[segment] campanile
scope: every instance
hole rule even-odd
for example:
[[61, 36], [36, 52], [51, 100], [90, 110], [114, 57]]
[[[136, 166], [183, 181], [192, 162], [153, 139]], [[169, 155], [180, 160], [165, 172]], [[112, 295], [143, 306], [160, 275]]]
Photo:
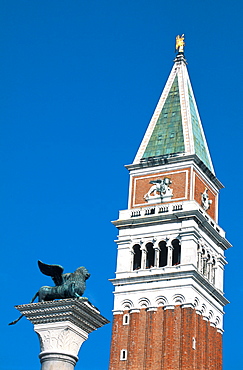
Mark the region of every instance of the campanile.
[[119, 231], [117, 242], [118, 247], [116, 277], [112, 281], [114, 288], [114, 314], [110, 362], [109, 370], [190, 370], [213, 369], [222, 370], [222, 343], [224, 307], [228, 302], [223, 293], [223, 283], [225, 259], [224, 252], [232, 245], [226, 240], [224, 231], [218, 224], [218, 194], [223, 185], [216, 177], [197, 107], [184, 56], [184, 35], [177, 36], [176, 43], [177, 53], [173, 67], [138, 151], [132, 164], [126, 166], [130, 174], [128, 208], [119, 212], [119, 219], [113, 222]]

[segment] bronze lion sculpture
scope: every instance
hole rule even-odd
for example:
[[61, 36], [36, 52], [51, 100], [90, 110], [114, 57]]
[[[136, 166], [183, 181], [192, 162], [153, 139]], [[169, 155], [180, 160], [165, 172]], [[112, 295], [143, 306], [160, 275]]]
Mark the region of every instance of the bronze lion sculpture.
[[[41, 272], [47, 276], [51, 276], [55, 286], [42, 286], [32, 299], [30, 303], [33, 303], [37, 296], [39, 302], [47, 301], [51, 301], [57, 299], [75, 298], [79, 298], [85, 300], [89, 300], [82, 296], [85, 290], [86, 286], [86, 281], [90, 276], [88, 270], [83, 266], [78, 268], [72, 273], [67, 273], [63, 274], [64, 268], [59, 265], [49, 265], [42, 262], [38, 260], [38, 265]], [[18, 322], [23, 316], [22, 314], [18, 319], [10, 323], [9, 325], [12, 325]]]

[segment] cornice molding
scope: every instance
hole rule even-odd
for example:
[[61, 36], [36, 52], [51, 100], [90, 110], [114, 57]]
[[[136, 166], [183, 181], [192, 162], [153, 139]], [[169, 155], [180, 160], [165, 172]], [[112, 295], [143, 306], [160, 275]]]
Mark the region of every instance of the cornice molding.
[[139, 163], [130, 164], [125, 166], [129, 172], [140, 169], [147, 168], [156, 167], [161, 166], [161, 168], [170, 164], [178, 164], [182, 162], [190, 162], [196, 165], [213, 183], [219, 190], [225, 187], [200, 159], [196, 154], [175, 153], [177, 154], [164, 155], [141, 160]]
[[[129, 276], [125, 277], [117, 277], [113, 279], [109, 279], [115, 287], [124, 285], [128, 287], [127, 289], [129, 290], [129, 286], [136, 284], [147, 283], [172, 280], [175, 281], [175, 286], [179, 286], [182, 284], [177, 284], [176, 281], [180, 282], [183, 279], [192, 279], [195, 283], [194, 289], [197, 289], [195, 284], [197, 284], [218, 302], [223, 306], [224, 306], [230, 302], [224, 297], [223, 292], [215, 288], [203, 275], [199, 273], [193, 265], [191, 265], [194, 269], [190, 268], [190, 267], [186, 270], [181, 270], [179, 265], [174, 268], [174, 271], [167, 272], [165, 267], [161, 272], [161, 268], [154, 269], [154, 274], [151, 270], [151, 273], [144, 275], [142, 270], [140, 270], [141, 274], [136, 271], [129, 273]], [[173, 269], [171, 266], [169, 270]], [[186, 285], [184, 282], [182, 286]], [[182, 267], [186, 267], [183, 264]], [[193, 285], [190, 282], [189, 285]]]
[[[151, 214], [134, 218], [119, 219], [111, 222], [119, 229], [122, 228], [133, 228], [143, 226], [150, 226], [163, 223], [172, 223], [185, 220], [195, 220], [200, 229], [204, 232], [218, 245], [224, 250], [226, 250], [232, 247], [228, 240], [221, 236], [216, 230], [210, 223], [210, 219], [206, 220], [205, 216], [197, 209], [193, 209], [188, 211], [179, 210], [172, 213], [167, 213], [155, 215]], [[179, 232], [183, 233], [183, 229]], [[216, 225], [215, 221], [213, 225]]]
[[101, 315], [97, 308], [96, 308], [88, 301], [84, 301], [77, 299], [62, 299], [55, 301], [50, 301], [26, 304], [15, 306], [25, 317], [35, 325], [38, 324], [57, 323], [58, 322], [69, 321], [74, 324], [81, 329], [88, 333], [90, 333], [100, 327], [110, 322]]

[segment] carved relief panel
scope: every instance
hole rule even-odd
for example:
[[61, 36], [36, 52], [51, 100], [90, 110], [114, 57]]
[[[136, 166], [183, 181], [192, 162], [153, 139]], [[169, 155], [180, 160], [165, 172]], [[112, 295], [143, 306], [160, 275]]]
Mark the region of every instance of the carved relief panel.
[[132, 184], [131, 201], [130, 208], [137, 207], [146, 206], [149, 204], [166, 203], [171, 202], [184, 201], [189, 199], [190, 183], [190, 173], [191, 169], [189, 168], [184, 170], [178, 170], [167, 172], [163, 172], [151, 175], [137, 176], [132, 179]]
[[195, 200], [200, 204], [204, 211], [206, 211], [209, 215], [211, 217], [215, 220], [216, 220], [217, 210], [217, 194], [208, 183], [208, 182], [204, 181], [200, 175], [198, 173], [194, 172], [193, 180], [194, 184], [193, 188], [194, 192], [193, 195], [193, 199]]

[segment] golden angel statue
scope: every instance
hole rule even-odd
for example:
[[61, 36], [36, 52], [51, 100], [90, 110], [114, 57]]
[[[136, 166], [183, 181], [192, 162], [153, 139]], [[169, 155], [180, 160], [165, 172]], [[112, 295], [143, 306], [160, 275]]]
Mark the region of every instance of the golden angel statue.
[[178, 52], [183, 53], [184, 51], [185, 42], [184, 41], [184, 34], [180, 35], [182, 36], [178, 35], [176, 38], [176, 50], [178, 50]]

